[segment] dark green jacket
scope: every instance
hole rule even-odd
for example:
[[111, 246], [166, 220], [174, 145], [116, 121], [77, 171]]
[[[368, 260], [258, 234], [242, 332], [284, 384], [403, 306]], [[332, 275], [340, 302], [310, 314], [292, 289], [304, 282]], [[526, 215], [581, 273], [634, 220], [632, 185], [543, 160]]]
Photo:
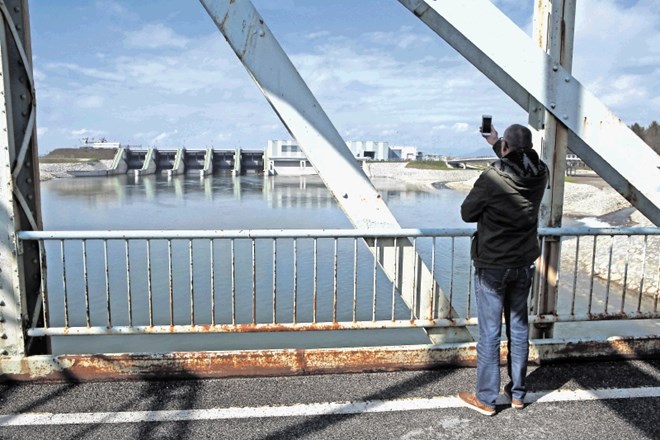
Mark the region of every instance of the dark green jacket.
[[541, 161], [533, 149], [512, 152], [491, 164], [479, 177], [461, 207], [461, 217], [466, 222], [477, 222], [477, 232], [473, 238], [471, 254], [475, 267], [490, 268], [504, 268], [521, 267], [533, 263], [540, 254], [537, 231], [539, 207], [547, 182], [548, 174], [546, 165]]

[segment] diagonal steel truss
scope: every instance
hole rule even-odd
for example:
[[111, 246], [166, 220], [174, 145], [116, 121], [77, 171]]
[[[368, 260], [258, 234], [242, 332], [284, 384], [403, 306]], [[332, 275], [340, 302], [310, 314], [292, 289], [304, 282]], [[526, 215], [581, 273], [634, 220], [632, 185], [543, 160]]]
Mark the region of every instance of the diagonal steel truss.
[[[570, 146], [585, 162], [656, 224], [660, 224], [660, 195], [655, 186], [659, 176], [657, 155], [572, 76], [569, 63], [563, 64], [535, 45], [533, 41], [488, 0], [468, 0], [460, 2], [420, 0], [398, 0], [504, 91], [517, 103], [530, 112], [530, 119], [541, 129], [550, 120], [556, 126], [568, 128]], [[250, 0], [199, 0], [213, 20], [288, 130], [301, 147], [354, 226], [360, 228], [400, 228], [399, 224], [355, 160], [336, 129], [252, 4]], [[418, 317], [424, 317], [430, 305], [423, 302], [427, 292], [439, 290], [428, 270], [408, 241], [404, 261], [397, 275], [397, 259], [391, 243], [372, 247], [386, 274], [398, 283], [403, 299]], [[415, 287], [412, 274], [419, 266], [426, 275], [422, 284]], [[552, 187], [550, 196], [563, 197], [563, 187], [560, 183]], [[553, 170], [562, 170], [561, 159], [553, 155]], [[638, 159], [634, 164], [627, 160], [632, 152]], [[493, 38], [488, 29], [497, 29], [498, 39]], [[444, 296], [440, 295], [441, 306], [446, 307]], [[548, 119], [546, 112], [554, 118]]]
[[[399, 224], [369, 179], [360, 167], [338, 132], [251, 2], [247, 0], [200, 0], [211, 17], [287, 129], [297, 142], [341, 207], [356, 228], [377, 229], [401, 229]], [[431, 272], [419, 256], [410, 240], [399, 239], [395, 246], [393, 241], [386, 243], [382, 240], [368, 244], [387, 276], [396, 283], [403, 299], [416, 317], [430, 319], [434, 305], [443, 315], [451, 305], [441, 292]], [[434, 329], [428, 333], [434, 343], [472, 339], [466, 329]]]
[[[536, 112], [547, 111], [569, 130], [568, 146], [588, 165], [656, 225], [660, 225], [660, 157], [588, 90], [556, 59], [542, 50], [516, 25], [488, 0], [439, 1], [421, 0], [398, 0], [453, 47], [523, 108], [529, 111], [532, 103], [539, 103]], [[497, 38], [492, 37], [496, 29]]]

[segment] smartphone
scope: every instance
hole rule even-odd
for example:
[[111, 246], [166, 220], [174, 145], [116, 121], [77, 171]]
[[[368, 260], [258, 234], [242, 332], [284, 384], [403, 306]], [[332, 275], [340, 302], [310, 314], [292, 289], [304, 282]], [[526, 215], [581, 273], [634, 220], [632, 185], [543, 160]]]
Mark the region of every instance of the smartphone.
[[492, 117], [493, 116], [484, 114], [483, 116], [482, 114], [482, 118], [481, 129], [482, 135], [487, 136], [491, 134], [492, 128]]

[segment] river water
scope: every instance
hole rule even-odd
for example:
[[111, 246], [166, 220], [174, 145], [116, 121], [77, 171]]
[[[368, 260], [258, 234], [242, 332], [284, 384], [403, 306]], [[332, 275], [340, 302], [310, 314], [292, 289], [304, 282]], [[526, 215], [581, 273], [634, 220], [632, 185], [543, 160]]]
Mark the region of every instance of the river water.
[[[160, 176], [54, 179], [41, 183], [43, 221], [45, 230], [234, 229], [281, 229], [352, 228], [350, 223], [318, 176], [264, 176], [249, 174], [243, 176], [217, 175], [200, 178], [196, 176], [178, 176], [171, 178]], [[422, 330], [384, 330], [278, 333], [267, 337], [263, 334], [164, 335], [132, 336], [52, 337], [54, 353], [244, 349], [269, 348], [326, 347], [352, 345], [393, 345], [429, 342]], [[375, 179], [374, 183], [402, 227], [417, 228], [462, 227], [467, 226], [460, 218], [459, 207], [465, 194], [445, 189], [431, 191], [390, 179]], [[60, 285], [61, 267], [56, 249], [48, 246], [48, 278], [51, 325], [63, 325]], [[85, 308], [83, 298], [68, 304], [72, 314]], [[168, 306], [155, 303], [155, 313], [167, 313]], [[103, 283], [101, 273], [95, 277], [90, 275], [91, 283]], [[102, 252], [101, 248], [89, 245], [89, 253]], [[122, 325], [121, 318], [113, 317], [113, 324]], [[166, 273], [155, 277], [166, 278]], [[190, 313], [183, 307], [181, 313]]]
[[[263, 176], [250, 174], [245, 176], [215, 175], [201, 179], [196, 176], [159, 176], [55, 179], [41, 183], [43, 224], [45, 230], [100, 230], [299, 229], [352, 228], [350, 223], [318, 176]], [[53, 353], [165, 352], [175, 351], [399, 345], [429, 343], [425, 334], [421, 329], [399, 330], [375, 330], [276, 333], [103, 336], [72, 336], [52, 338]], [[430, 190], [390, 179], [375, 179], [374, 184], [403, 228], [441, 228], [470, 227], [460, 219], [460, 206], [466, 194], [447, 189]], [[466, 240], [453, 249], [445, 245], [436, 275], [441, 289], [468, 292], [468, 249]], [[47, 245], [48, 263], [49, 313], [52, 326], [63, 326], [61, 267], [58, 244]], [[578, 323], [556, 324], [555, 337], [628, 334], [637, 323], [607, 321], [586, 326]], [[85, 299], [79, 296], [69, 298], [70, 325], [85, 326]], [[190, 318], [190, 304], [184, 291], [176, 300], [175, 320], [185, 325]], [[301, 293], [300, 308], [311, 305], [310, 289], [311, 274], [310, 270], [300, 274]], [[154, 317], [166, 323], [170, 305], [165, 297], [154, 294]], [[137, 325], [148, 323], [145, 295], [133, 305]], [[97, 292], [104, 292], [102, 269], [90, 267], [90, 287]], [[154, 269], [154, 291], [167, 291], [167, 271]], [[458, 255], [455, 272], [463, 275], [452, 282], [447, 274], [451, 253]], [[124, 293], [115, 292], [111, 307], [124, 311], [127, 307]], [[250, 315], [250, 300], [237, 301], [238, 317]], [[163, 249], [153, 245], [154, 267], [163, 266]], [[91, 298], [92, 307], [97, 307], [102, 326], [105, 298]], [[290, 317], [293, 305], [279, 300], [277, 313]], [[194, 311], [197, 316], [208, 315], [209, 303], [199, 300]], [[256, 311], [268, 320], [273, 307], [266, 301]], [[259, 298], [268, 298], [272, 283], [266, 279], [257, 287], [265, 292]], [[80, 261], [67, 259], [67, 276], [79, 269]], [[128, 325], [126, 316], [113, 312], [113, 325]], [[132, 280], [136, 290], [147, 291], [146, 280]], [[370, 314], [370, 300], [359, 306], [358, 314]], [[229, 311], [225, 308], [217, 312], [217, 320], [227, 322]], [[430, 262], [430, 248], [417, 248], [426, 262]], [[640, 335], [657, 331], [657, 323], [639, 330]], [[103, 253], [102, 246], [90, 243], [88, 253]], [[332, 290], [330, 278], [318, 280], [325, 290]], [[186, 259], [187, 250], [175, 251], [175, 260]], [[110, 279], [110, 286], [126, 285], [125, 279]], [[210, 260], [204, 251], [196, 250], [197, 260]], [[310, 251], [301, 247], [301, 259], [309, 259]], [[351, 319], [349, 306], [339, 319]], [[211, 290], [202, 283], [196, 282], [197, 290]], [[187, 276], [187, 261], [178, 270]], [[278, 277], [292, 268], [278, 268]], [[395, 305], [399, 314], [405, 307], [399, 302]], [[113, 247], [109, 244], [111, 265], [116, 258], [112, 256]], [[388, 295], [384, 282], [378, 286]], [[249, 286], [239, 286], [239, 290], [250, 291]], [[581, 281], [586, 289], [590, 280]], [[363, 271], [370, 277], [369, 267]], [[460, 306], [467, 307], [465, 298]], [[250, 267], [249, 260], [242, 265]]]

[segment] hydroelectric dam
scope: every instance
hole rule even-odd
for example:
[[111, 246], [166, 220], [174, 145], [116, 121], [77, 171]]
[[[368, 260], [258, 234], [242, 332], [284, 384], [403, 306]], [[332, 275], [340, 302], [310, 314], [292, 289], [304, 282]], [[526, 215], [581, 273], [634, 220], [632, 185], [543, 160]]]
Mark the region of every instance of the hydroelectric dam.
[[117, 149], [111, 168], [107, 170], [81, 171], [73, 171], [72, 174], [78, 177], [89, 176], [105, 176], [125, 174], [139, 176], [155, 174], [161, 174], [169, 176], [184, 174], [196, 174], [203, 177], [220, 170], [229, 171], [235, 175], [251, 172], [259, 173], [264, 172], [265, 154], [264, 150], [248, 149], [214, 149], [210, 148], [202, 149], [171, 148], [167, 149], [150, 148], [144, 149], [134, 149], [126, 147], [121, 147]]

